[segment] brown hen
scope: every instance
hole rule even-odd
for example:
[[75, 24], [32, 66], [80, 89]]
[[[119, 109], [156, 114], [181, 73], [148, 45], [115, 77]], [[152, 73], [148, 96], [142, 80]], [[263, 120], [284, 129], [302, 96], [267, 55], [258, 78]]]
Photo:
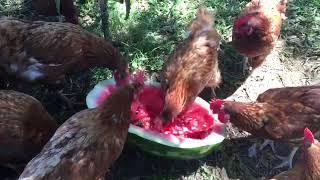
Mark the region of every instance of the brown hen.
[[320, 161], [319, 157], [320, 153], [320, 144], [318, 140], [314, 139], [314, 137], [311, 131], [307, 128], [304, 131], [304, 143], [302, 160], [296, 164], [294, 168], [287, 171], [283, 172], [278, 175], [274, 176], [271, 180], [320, 180]]
[[221, 80], [220, 72], [218, 66], [218, 55], [217, 51], [219, 47], [220, 36], [213, 27], [214, 25], [214, 20], [213, 15], [203, 8], [200, 8], [194, 20], [190, 24], [188, 28], [189, 37], [179, 44], [167, 60], [163, 68], [161, 84], [165, 94], [165, 104], [160, 118], [165, 121], [169, 121], [176, 116], [188, 105], [193, 102], [200, 92], [206, 87], [214, 88], [218, 86]]
[[[75, 24], [79, 24], [79, 12], [75, 5], [73, 0], [24, 0], [24, 8], [26, 8], [26, 11], [28, 11], [24, 13], [28, 16], [32, 15], [32, 20], [43, 20], [43, 18], [38, 15], [51, 16], [59, 16], [63, 15], [65, 17], [65, 21]], [[59, 7], [57, 4], [58, 2], [60, 5]], [[61, 17], [60, 20], [61, 22]]]
[[[280, 33], [282, 21], [285, 17], [285, 13], [287, 0], [251, 0], [242, 11], [234, 23], [232, 37], [232, 43], [236, 50], [242, 55], [250, 58], [249, 61], [249, 66], [255, 68], [259, 66], [271, 52], [275, 45]], [[247, 66], [248, 60], [246, 58], [245, 64], [243, 64]]]
[[0, 90], [0, 146], [1, 147], [0, 154], [0, 165], [22, 165], [30, 160], [40, 152], [43, 146], [47, 143], [58, 127], [56, 121], [51, 117], [38, 100], [28, 95], [19, 92], [8, 90]]
[[[270, 89], [263, 93], [257, 98], [257, 102], [249, 103], [245, 103], [229, 101], [224, 101], [221, 107], [218, 99], [211, 102], [211, 107], [214, 112], [219, 112], [220, 107], [223, 111], [223, 112], [230, 116], [230, 122], [240, 129], [244, 130], [255, 136], [259, 136], [265, 138], [290, 143], [295, 147], [288, 157], [284, 158], [283, 163], [276, 167], [282, 167], [286, 165], [292, 166], [292, 159], [302, 141], [302, 135], [305, 127], [309, 128], [314, 132], [319, 131], [320, 125], [320, 103], [319, 99], [320, 95], [320, 86], [316, 85], [314, 86], [290, 87]], [[260, 149], [269, 143], [271, 141], [266, 141]]]
[[127, 136], [130, 120], [130, 113], [131, 103], [134, 99], [136, 95], [142, 87], [143, 80], [137, 80], [132, 84], [123, 86], [113, 92], [102, 105], [96, 108], [83, 110], [77, 113], [67, 120], [56, 132], [49, 142], [45, 146], [41, 152], [31, 161], [30, 161], [19, 179], [37, 179], [54, 180], [58, 179], [79, 180], [90, 180], [103, 178], [108, 169], [121, 153]]
[[58, 84], [65, 80], [65, 75], [80, 72], [95, 67], [106, 67], [112, 70], [119, 70], [125, 78], [128, 72], [127, 65], [127, 61], [120, 53], [117, 49], [103, 39], [84, 30], [79, 26], [68, 23], [35, 21], [35, 22], [21, 20], [10, 18], [0, 18], [0, 70], [19, 78], [29, 82], [39, 82], [49, 84]]

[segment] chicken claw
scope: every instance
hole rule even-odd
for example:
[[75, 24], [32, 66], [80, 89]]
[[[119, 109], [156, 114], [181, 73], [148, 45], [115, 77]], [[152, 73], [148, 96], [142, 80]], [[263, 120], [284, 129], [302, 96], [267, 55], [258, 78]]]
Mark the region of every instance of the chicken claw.
[[257, 156], [257, 150], [256, 152], [257, 143], [254, 143], [248, 150], [248, 157], [252, 158], [256, 158]]
[[283, 163], [281, 163], [274, 168], [273, 169], [281, 168], [289, 166], [289, 169], [293, 168], [292, 167], [292, 163], [294, 156], [296, 152], [299, 148], [298, 147], [294, 147], [290, 153], [289, 156], [281, 157], [283, 156], [275, 156], [283, 161], [281, 162]]
[[[269, 145], [271, 148], [273, 153], [276, 153], [274, 145], [274, 141], [268, 139], [264, 139], [264, 142], [260, 145], [259, 150], [260, 151], [264, 149], [265, 147]], [[257, 156], [257, 152], [256, 147], [257, 149], [257, 143], [254, 143], [248, 150], [248, 155], [250, 158], [254, 158], [252, 157], [256, 158]]]
[[271, 148], [273, 153], [276, 153], [274, 145], [274, 141], [268, 139], [264, 139], [264, 141], [260, 147], [259, 149], [260, 151], [264, 149], [265, 147], [269, 145]]

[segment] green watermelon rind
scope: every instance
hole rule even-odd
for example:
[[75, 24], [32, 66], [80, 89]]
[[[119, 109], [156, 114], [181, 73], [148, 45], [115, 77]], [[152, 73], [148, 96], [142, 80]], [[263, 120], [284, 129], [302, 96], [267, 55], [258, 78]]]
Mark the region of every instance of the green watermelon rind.
[[[208, 103], [199, 97], [194, 101], [203, 107], [209, 110], [210, 115], [215, 119], [215, 125], [220, 126], [221, 128], [221, 132], [211, 132], [211, 134], [204, 139], [200, 140], [199, 139], [183, 138], [179, 138], [173, 135], [162, 134], [152, 131], [143, 129], [143, 128], [130, 124], [127, 142], [142, 149], [142, 150], [151, 154], [168, 158], [181, 159], [195, 159], [203, 157], [210, 153], [214, 150], [218, 149], [220, 144], [225, 138], [225, 125], [219, 122], [216, 114], [212, 114], [209, 108], [209, 103]], [[109, 79], [99, 83], [89, 92], [87, 96], [86, 101], [88, 108], [93, 108], [97, 106], [93, 101], [105, 86], [115, 83], [114, 79]], [[151, 86], [160, 87], [160, 84], [156, 82], [150, 82], [148, 81], [144, 84]]]
[[174, 159], [196, 159], [204, 157], [220, 147], [220, 143], [215, 144], [206, 146], [203, 146], [195, 148], [181, 148], [163, 145], [153, 141], [147, 140], [149, 139], [144, 139], [140, 136], [137, 135], [133, 133], [129, 133], [128, 136], [128, 143], [132, 144], [138, 147], [142, 150], [149, 153], [150, 154], [163, 157]]

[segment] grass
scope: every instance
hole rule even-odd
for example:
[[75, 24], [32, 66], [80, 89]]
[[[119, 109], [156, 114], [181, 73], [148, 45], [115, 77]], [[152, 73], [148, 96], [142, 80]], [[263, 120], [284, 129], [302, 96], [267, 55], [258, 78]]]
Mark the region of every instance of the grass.
[[[121, 4], [116, 1], [109, 1], [110, 27], [112, 39], [120, 49], [122, 53], [129, 57], [131, 69], [138, 69], [143, 68], [150, 73], [160, 71], [166, 56], [171, 53], [179, 41], [185, 37], [185, 28], [194, 16], [199, 6], [206, 6], [215, 13], [216, 21], [216, 27], [222, 38], [220, 60], [220, 68], [224, 70], [223, 74], [224, 82], [218, 95], [225, 97], [236, 89], [244, 78], [239, 72], [242, 59], [234, 51], [229, 43], [233, 21], [247, 1], [243, 0], [196, 0], [192, 1], [182, 0], [150, 0], [141, 5], [136, 1], [132, 0], [131, 14], [128, 20], [124, 20], [125, 14], [125, 5]], [[207, 157], [200, 160], [185, 161], [167, 160], [147, 155], [133, 148], [126, 147], [121, 157], [111, 171], [110, 179], [204, 179], [208, 180], [220, 179], [227, 175], [233, 179], [254, 179], [267, 173], [265, 169], [256, 170], [252, 161], [246, 157], [246, 145], [242, 140], [240, 143], [226, 142], [220, 151], [215, 152]], [[292, 0], [288, 2], [287, 15], [288, 19], [283, 24], [281, 37], [285, 42], [285, 50], [281, 53], [285, 59], [303, 59], [315, 62], [314, 74], [320, 74], [320, 0]], [[93, 0], [81, 0], [80, 4], [81, 18], [81, 25], [90, 32], [102, 36], [99, 14]], [[0, 0], [0, 15], [13, 15], [22, 0]], [[91, 70], [91, 86], [100, 81], [111, 77], [110, 71], [98, 68]], [[136, 167], [132, 167], [135, 163], [140, 165]], [[266, 162], [271, 160], [266, 158]]]

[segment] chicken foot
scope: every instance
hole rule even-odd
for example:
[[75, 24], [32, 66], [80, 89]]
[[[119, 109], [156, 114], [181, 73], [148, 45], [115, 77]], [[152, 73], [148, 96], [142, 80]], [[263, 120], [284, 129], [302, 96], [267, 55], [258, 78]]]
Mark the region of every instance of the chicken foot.
[[[264, 139], [264, 142], [260, 145], [259, 150], [260, 151], [264, 149], [265, 147], [269, 145], [271, 148], [273, 153], [276, 153], [274, 145], [274, 141], [268, 139]], [[257, 149], [257, 143], [254, 143], [248, 150], [248, 155], [250, 158], [257, 157], [257, 152], [256, 147]]]
[[294, 147], [291, 151], [289, 155], [290, 156], [275, 156], [278, 158], [282, 160], [282, 162], [273, 169], [275, 169], [284, 167], [289, 166], [290, 170], [292, 167], [292, 163], [294, 156], [299, 148], [300, 147]]

